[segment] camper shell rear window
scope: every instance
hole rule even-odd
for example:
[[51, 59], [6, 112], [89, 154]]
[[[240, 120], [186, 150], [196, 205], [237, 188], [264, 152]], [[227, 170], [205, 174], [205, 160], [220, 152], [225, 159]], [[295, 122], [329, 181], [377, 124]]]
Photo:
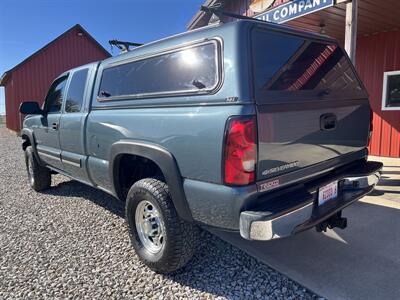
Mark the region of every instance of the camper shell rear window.
[[359, 99], [367, 96], [367, 95], [343, 49], [336, 44], [311, 40], [298, 36], [267, 31], [260, 29], [255, 29], [252, 34], [253, 65], [255, 98], [264, 98], [268, 102], [288, 100], [311, 98], [315, 99], [338, 98]]
[[97, 100], [102, 101], [135, 98], [142, 98], [160, 96], [165, 96], [187, 94], [208, 93], [216, 89], [220, 81], [221, 73], [220, 49], [218, 41], [213, 40], [164, 52], [160, 54], [127, 62], [124, 62], [105, 68], [102, 73], [102, 77]]

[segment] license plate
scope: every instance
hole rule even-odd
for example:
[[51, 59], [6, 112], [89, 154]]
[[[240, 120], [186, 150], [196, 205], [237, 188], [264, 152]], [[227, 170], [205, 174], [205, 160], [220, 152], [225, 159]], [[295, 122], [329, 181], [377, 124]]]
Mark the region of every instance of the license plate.
[[319, 207], [328, 201], [337, 198], [338, 192], [338, 181], [337, 181], [330, 183], [320, 188], [319, 187], [318, 202]]

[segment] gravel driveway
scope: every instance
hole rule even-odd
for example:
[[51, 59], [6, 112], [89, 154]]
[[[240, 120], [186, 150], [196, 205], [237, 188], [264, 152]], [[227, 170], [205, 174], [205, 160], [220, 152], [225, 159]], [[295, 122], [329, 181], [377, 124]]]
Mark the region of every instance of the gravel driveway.
[[178, 274], [167, 276], [156, 274], [144, 266], [138, 259], [131, 247], [124, 219], [124, 207], [122, 203], [104, 193], [59, 175], [53, 177], [52, 188], [43, 193], [36, 193], [28, 187], [24, 162], [19, 138], [0, 126], [0, 299], [17, 298], [86, 298], [185, 299], [235, 299], [239, 298], [286, 299], [304, 299], [317, 298], [314, 294], [234, 247], [203, 231], [202, 242], [193, 261]]

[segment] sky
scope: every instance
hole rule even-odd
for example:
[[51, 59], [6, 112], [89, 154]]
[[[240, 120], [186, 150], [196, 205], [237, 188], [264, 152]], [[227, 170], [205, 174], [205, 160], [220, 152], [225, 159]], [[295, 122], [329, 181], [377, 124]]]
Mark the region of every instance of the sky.
[[[1, 0], [0, 7], [0, 76], [5, 72], [32, 54], [77, 23], [81, 24], [95, 39], [111, 52], [108, 40], [115, 39], [131, 41], [141, 43], [145, 43], [185, 31], [188, 23], [205, 0], [72, 0]], [[4, 88], [0, 88], [0, 114], [4, 114]], [[118, 54], [118, 49], [113, 48], [113, 55]]]

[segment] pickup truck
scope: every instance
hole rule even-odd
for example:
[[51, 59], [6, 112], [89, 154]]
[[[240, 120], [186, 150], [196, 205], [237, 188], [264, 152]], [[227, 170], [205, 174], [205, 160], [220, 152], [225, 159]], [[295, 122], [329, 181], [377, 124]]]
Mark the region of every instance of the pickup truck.
[[382, 163], [367, 161], [371, 124], [371, 112], [367, 92], [348, 57], [338, 42], [330, 38], [260, 21], [240, 20], [231, 23], [212, 25], [157, 41], [105, 60], [78, 67], [61, 74], [51, 85], [42, 107], [35, 101], [22, 103], [20, 112], [26, 115], [21, 132], [30, 186], [36, 191], [50, 188], [52, 174], [62, 174], [88, 185], [102, 190], [126, 202], [126, 219], [134, 249], [142, 261], [151, 268], [162, 273], [173, 272], [186, 264], [195, 252], [201, 226], [238, 232], [244, 239], [264, 241], [289, 236], [314, 227], [320, 232], [333, 227], [345, 228], [348, 220], [342, 216], [342, 210], [373, 190], [379, 179]]

